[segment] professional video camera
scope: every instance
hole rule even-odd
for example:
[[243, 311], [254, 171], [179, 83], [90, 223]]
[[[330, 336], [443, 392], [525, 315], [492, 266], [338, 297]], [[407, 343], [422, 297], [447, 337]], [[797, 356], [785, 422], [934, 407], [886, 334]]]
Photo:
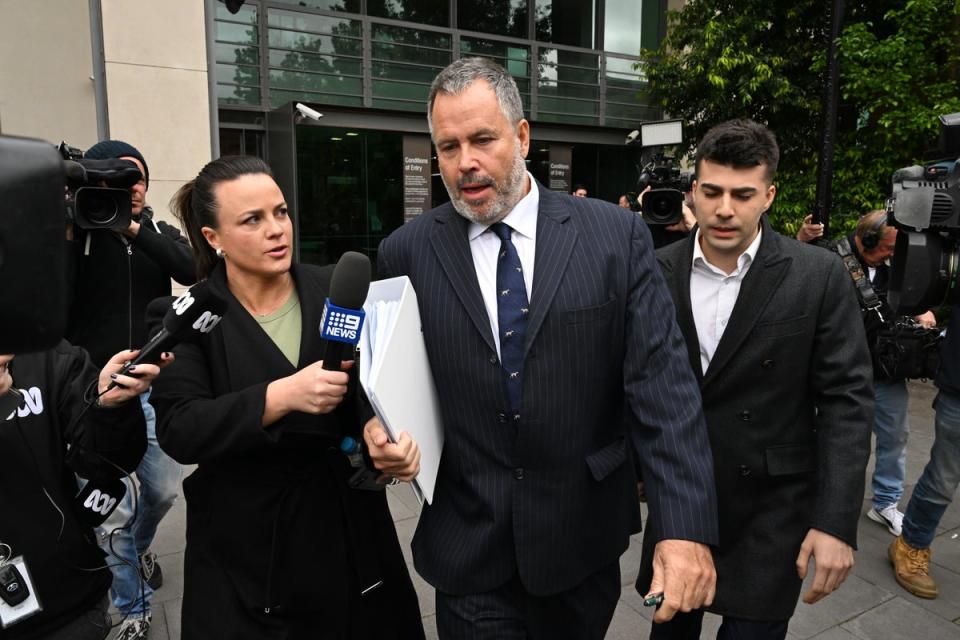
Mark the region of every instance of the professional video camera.
[[59, 148], [40, 140], [0, 135], [0, 283], [0, 354], [25, 353], [55, 346], [65, 332], [67, 311], [66, 268], [66, 241], [67, 221], [85, 229], [122, 229], [130, 224], [130, 193], [124, 188], [132, 185], [142, 176], [134, 163], [122, 160], [85, 160], [79, 151], [61, 143]]
[[898, 230], [888, 292], [888, 302], [897, 313], [916, 314], [941, 305], [960, 302], [957, 279], [960, 274], [960, 157], [960, 113], [940, 115], [941, 131], [936, 160], [923, 166], [913, 166], [900, 169], [893, 174], [893, 192], [887, 203], [888, 219]]
[[643, 166], [639, 169], [638, 190], [643, 192], [648, 186], [652, 189], [641, 195], [640, 206], [645, 223], [653, 225], [670, 225], [678, 223], [682, 218], [682, 208], [685, 192], [691, 190], [692, 178], [690, 172], [683, 172], [675, 163], [675, 158], [665, 154], [663, 147], [682, 144], [682, 122], [678, 120], [641, 123], [640, 129], [633, 132], [627, 137], [627, 144], [634, 144], [639, 137], [642, 155], [648, 152], [652, 155], [649, 160], [642, 157]]
[[83, 158], [83, 152], [62, 141], [57, 148], [63, 158], [67, 185], [66, 210], [66, 219], [82, 229], [102, 229], [123, 230], [130, 225], [132, 213], [129, 188], [143, 177], [139, 169], [132, 161], [115, 159], [96, 160]]

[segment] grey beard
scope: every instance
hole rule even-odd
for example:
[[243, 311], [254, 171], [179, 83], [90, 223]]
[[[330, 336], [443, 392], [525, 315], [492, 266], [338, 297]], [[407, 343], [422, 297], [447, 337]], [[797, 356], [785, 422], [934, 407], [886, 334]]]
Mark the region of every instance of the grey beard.
[[444, 185], [448, 192], [452, 204], [459, 215], [471, 222], [483, 225], [490, 225], [500, 221], [505, 218], [522, 197], [523, 185], [523, 179], [526, 173], [525, 161], [518, 146], [513, 165], [503, 184], [494, 182], [493, 186], [495, 193], [493, 200], [486, 205], [486, 213], [479, 214], [468, 204], [463, 200], [459, 198], [457, 194], [444, 179]]

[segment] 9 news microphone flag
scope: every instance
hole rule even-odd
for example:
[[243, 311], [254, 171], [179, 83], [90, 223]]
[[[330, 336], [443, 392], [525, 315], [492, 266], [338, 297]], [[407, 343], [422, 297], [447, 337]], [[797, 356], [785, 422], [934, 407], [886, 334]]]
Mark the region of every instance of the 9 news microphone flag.
[[359, 342], [365, 314], [362, 308], [368, 292], [371, 276], [371, 267], [369, 259], [366, 255], [356, 252], [345, 252], [336, 264], [331, 280], [330, 293], [325, 304], [320, 327], [321, 337], [327, 340], [323, 360], [323, 369], [337, 371], [341, 370], [341, 362], [354, 359], [356, 346]]

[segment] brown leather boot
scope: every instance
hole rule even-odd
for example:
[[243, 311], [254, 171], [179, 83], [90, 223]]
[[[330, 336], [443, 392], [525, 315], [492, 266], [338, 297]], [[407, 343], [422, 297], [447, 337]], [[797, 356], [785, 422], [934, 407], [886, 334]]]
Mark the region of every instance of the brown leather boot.
[[936, 584], [929, 574], [929, 567], [931, 556], [931, 550], [914, 548], [907, 543], [901, 534], [890, 546], [888, 554], [895, 570], [895, 578], [899, 585], [909, 592], [919, 597], [929, 599], [935, 599], [939, 593]]

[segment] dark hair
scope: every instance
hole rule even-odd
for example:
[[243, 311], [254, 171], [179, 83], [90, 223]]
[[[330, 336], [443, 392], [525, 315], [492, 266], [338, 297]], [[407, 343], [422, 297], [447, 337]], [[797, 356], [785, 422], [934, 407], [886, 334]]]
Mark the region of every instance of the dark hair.
[[713, 127], [704, 135], [697, 146], [696, 159], [696, 167], [698, 174], [703, 160], [738, 169], [750, 168], [762, 165], [766, 167], [766, 177], [768, 182], [772, 182], [778, 166], [779, 150], [775, 135], [765, 126], [751, 120], [740, 119], [724, 122]]
[[264, 174], [274, 177], [270, 168], [261, 158], [253, 156], [225, 156], [210, 162], [202, 168], [197, 177], [183, 185], [173, 197], [170, 203], [170, 209], [181, 223], [189, 238], [196, 261], [198, 278], [202, 280], [208, 277], [218, 259], [214, 250], [208, 243], [201, 230], [203, 227], [218, 228], [218, 204], [214, 196], [214, 189], [220, 183], [236, 179], [241, 176], [251, 174]]

